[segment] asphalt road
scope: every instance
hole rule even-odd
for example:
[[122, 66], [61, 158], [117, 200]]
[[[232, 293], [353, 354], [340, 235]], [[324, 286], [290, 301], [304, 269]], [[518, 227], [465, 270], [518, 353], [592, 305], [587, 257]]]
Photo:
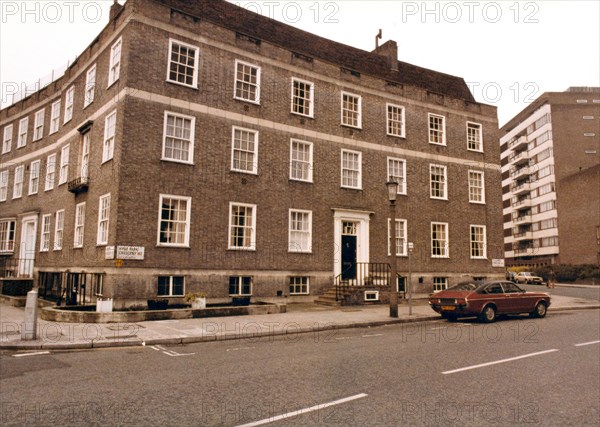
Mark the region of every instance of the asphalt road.
[[545, 319], [511, 318], [487, 325], [471, 321], [452, 323], [441, 321], [314, 333], [300, 335], [187, 345], [67, 352], [46, 354], [3, 352], [0, 356], [0, 420], [3, 425], [130, 425], [233, 426], [259, 422], [277, 426], [329, 425], [334, 426], [597, 426], [600, 416], [600, 310], [583, 310], [549, 314]]
[[552, 295], [556, 295], [580, 298], [600, 301], [600, 286], [589, 287], [565, 286], [560, 286], [550, 289], [545, 286], [535, 285], [518, 285], [521, 287], [529, 291], [541, 291], [550, 293]]

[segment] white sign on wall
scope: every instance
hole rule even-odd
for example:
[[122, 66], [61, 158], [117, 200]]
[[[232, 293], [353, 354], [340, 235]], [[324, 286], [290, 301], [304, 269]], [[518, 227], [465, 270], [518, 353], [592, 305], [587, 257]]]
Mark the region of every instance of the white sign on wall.
[[114, 259], [115, 255], [115, 247], [113, 246], [106, 246], [105, 249], [105, 259], [110, 260]]
[[503, 259], [492, 259], [492, 267], [499, 267], [504, 268], [505, 266], [505, 260]]
[[116, 258], [124, 260], [144, 260], [145, 248], [136, 246], [117, 246], [117, 251]]

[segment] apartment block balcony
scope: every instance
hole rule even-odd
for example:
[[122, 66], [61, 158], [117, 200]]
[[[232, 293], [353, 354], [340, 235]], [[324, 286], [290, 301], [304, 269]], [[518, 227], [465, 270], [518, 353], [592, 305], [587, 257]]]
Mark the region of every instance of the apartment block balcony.
[[526, 148], [528, 145], [528, 141], [526, 136], [522, 136], [512, 141], [509, 145], [509, 149], [511, 149], [515, 151]]
[[515, 256], [528, 256], [535, 255], [535, 253], [536, 249], [530, 246], [518, 246], [520, 247], [515, 247], [514, 250]]
[[529, 197], [525, 197], [523, 198], [518, 200], [513, 203], [512, 205], [514, 208], [519, 210], [522, 209], [531, 207], [532, 203], [531, 198]]
[[530, 214], [524, 214], [520, 215], [517, 215], [513, 216], [513, 222], [516, 224], [525, 224], [530, 223], [532, 222], [532, 218]]
[[533, 240], [533, 233], [530, 229], [525, 231], [520, 231], [516, 233], [512, 234], [515, 241], [522, 241]]
[[526, 150], [518, 152], [509, 157], [510, 162], [515, 166], [517, 166], [530, 163], [529, 162], [529, 152]]
[[527, 181], [520, 183], [516, 183], [511, 186], [511, 190], [513, 194], [513, 195], [517, 196], [529, 193], [531, 190], [531, 185], [529, 181]]
[[75, 179], [68, 182], [68, 191], [73, 193], [76, 195], [82, 193], [87, 192], [89, 187], [89, 177], [85, 176], [83, 177], [79, 177]]
[[527, 166], [519, 168], [516, 168], [512, 171], [511, 176], [512, 179], [517, 180], [521, 178], [524, 178], [529, 176], [531, 172], [530, 168]]

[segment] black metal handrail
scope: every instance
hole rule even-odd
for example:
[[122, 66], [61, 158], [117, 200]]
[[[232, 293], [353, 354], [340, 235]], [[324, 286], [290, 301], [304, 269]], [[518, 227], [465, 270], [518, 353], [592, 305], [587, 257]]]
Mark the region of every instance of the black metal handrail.
[[65, 305], [80, 305], [94, 303], [102, 291], [104, 277], [104, 273], [68, 272], [46, 272], [40, 271], [38, 277], [38, 284], [39, 294], [42, 298], [56, 301], [59, 306], [64, 301]]
[[[379, 287], [383, 288], [390, 287], [391, 277], [391, 267], [389, 263], [364, 263], [360, 262], [351, 265], [334, 279], [334, 284], [336, 292], [336, 301], [339, 301], [343, 295], [345, 290], [352, 287]], [[355, 277], [349, 277], [350, 273], [355, 270], [355, 274], [350, 274]], [[397, 272], [397, 278], [402, 277]]]

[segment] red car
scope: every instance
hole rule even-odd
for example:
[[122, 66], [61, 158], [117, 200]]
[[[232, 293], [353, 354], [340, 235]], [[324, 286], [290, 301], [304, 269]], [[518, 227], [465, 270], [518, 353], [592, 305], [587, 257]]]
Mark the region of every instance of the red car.
[[487, 282], [469, 281], [463, 282], [451, 288], [432, 294], [429, 299], [429, 303], [432, 309], [441, 314], [443, 318], [453, 321], [460, 317], [469, 317], [476, 316], [482, 321], [488, 323], [494, 321], [498, 315], [527, 313], [532, 317], [543, 318], [546, 314], [547, 309], [550, 305], [550, 297], [547, 293], [535, 292], [527, 292], [511, 282], [496, 280]]

